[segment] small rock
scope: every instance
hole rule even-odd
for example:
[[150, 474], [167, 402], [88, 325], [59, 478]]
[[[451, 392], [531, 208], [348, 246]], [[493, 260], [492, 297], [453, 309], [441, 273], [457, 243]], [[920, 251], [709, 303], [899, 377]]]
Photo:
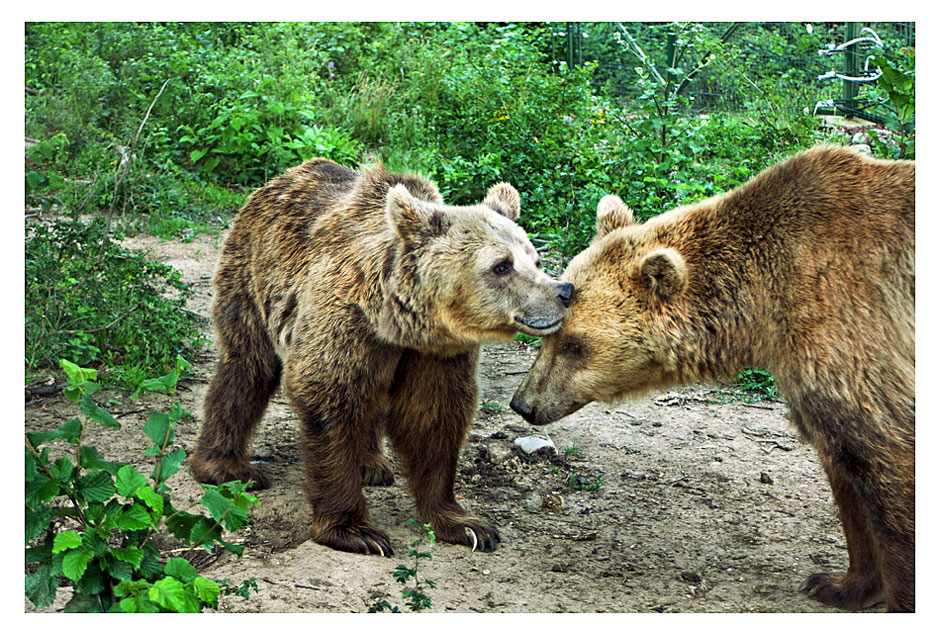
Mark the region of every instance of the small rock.
[[774, 482], [770, 475], [765, 472], [761, 472], [760, 477], [760, 482], [764, 484], [773, 484]]
[[525, 499], [524, 506], [527, 511], [534, 513], [540, 511], [543, 503], [543, 497], [533, 490], [533, 492], [528, 493]]
[[542, 507], [559, 512], [563, 510], [565, 506], [563, 497], [559, 494], [555, 492], [543, 497], [542, 503]]
[[547, 439], [531, 436], [516, 438], [513, 442], [514, 446], [519, 448], [526, 454], [541, 453], [556, 454], [557, 450], [553, 442]]
[[506, 461], [513, 456], [510, 448], [508, 445], [501, 442], [492, 442], [488, 448], [487, 456], [487, 460], [494, 465], [498, 465]]
[[653, 427], [662, 427], [662, 422], [656, 421], [655, 421], [651, 423], [652, 428]]
[[701, 577], [697, 574], [693, 572], [683, 572], [679, 575], [683, 581], [693, 584], [697, 584], [701, 583]]

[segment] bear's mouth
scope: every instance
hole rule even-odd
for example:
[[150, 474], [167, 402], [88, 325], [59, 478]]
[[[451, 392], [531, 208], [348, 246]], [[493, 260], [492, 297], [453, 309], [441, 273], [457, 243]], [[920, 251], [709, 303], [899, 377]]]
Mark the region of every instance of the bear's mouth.
[[526, 319], [516, 316], [514, 319], [517, 324], [523, 328], [521, 331], [535, 335], [541, 336], [550, 334], [558, 330], [561, 326], [563, 319], [554, 319], [540, 318]]

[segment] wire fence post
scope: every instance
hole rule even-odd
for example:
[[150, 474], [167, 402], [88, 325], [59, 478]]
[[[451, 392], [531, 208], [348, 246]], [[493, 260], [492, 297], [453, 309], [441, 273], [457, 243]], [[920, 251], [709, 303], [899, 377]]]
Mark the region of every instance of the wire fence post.
[[[858, 63], [859, 54], [856, 46], [848, 46], [845, 51], [844, 56], [844, 60], [843, 75], [852, 77], [859, 76], [858, 71], [859, 64]], [[842, 91], [844, 105], [848, 107], [854, 107], [859, 91], [858, 82], [843, 80]], [[855, 39], [859, 36], [859, 22], [846, 22], [845, 31], [845, 41], [849, 42]]]

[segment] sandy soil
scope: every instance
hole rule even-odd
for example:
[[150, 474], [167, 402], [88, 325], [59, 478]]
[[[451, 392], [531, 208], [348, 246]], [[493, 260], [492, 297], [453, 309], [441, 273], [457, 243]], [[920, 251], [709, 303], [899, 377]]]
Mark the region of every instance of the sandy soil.
[[[528, 425], [507, 407], [512, 394], [534, 357], [533, 349], [520, 343], [486, 346], [479, 374], [481, 407], [464, 449], [455, 489], [466, 509], [497, 524], [503, 541], [494, 553], [472, 553], [468, 547], [438, 544], [420, 567], [420, 576], [435, 581], [438, 588], [427, 591], [437, 612], [832, 612], [798, 591], [808, 573], [845, 570], [848, 562], [845, 543], [825, 477], [810, 447], [799, 441], [781, 402], [744, 403], [713, 387], [693, 387], [658, 393], [610, 408], [594, 404], [542, 430]], [[273, 488], [260, 492], [248, 526], [231, 538], [247, 546], [242, 559], [226, 553], [203, 560], [202, 575], [239, 582], [253, 576], [260, 588], [248, 599], [224, 597], [219, 610], [230, 612], [365, 612], [378, 599], [403, 608], [402, 588], [391, 575], [420, 533], [408, 520], [417, 515], [399, 474], [393, 487], [365, 489], [373, 519], [390, 534], [395, 552], [391, 558], [340, 553], [306, 539], [309, 511], [301, 491], [297, 426], [282, 396], [277, 394], [253, 443], [254, 456], [273, 479]], [[189, 306], [207, 317], [220, 239], [203, 235], [188, 244], [140, 237], [125, 241], [127, 247], [151, 250], [152, 257], [179, 268], [198, 293]], [[144, 455], [146, 410], [166, 410], [172, 401], [154, 393], [132, 403], [123, 395], [111, 394], [121, 402], [123, 429], [117, 434], [94, 425], [87, 438], [109, 459], [138, 463], [149, 472]], [[178, 398], [194, 417], [178, 426], [178, 442], [190, 452], [194, 446], [204, 393], [215, 358], [211, 347], [194, 362], [196, 377], [182, 382]], [[46, 397], [26, 402], [26, 429], [51, 430], [75, 412], [68, 402]], [[197, 484], [185, 471], [172, 478], [174, 504], [198, 502]], [[532, 435], [552, 439], [557, 452], [526, 455], [512, 445], [515, 438]], [[587, 484], [600, 484], [593, 490], [572, 488], [571, 476]], [[68, 595], [63, 591], [50, 611], [60, 610]]]

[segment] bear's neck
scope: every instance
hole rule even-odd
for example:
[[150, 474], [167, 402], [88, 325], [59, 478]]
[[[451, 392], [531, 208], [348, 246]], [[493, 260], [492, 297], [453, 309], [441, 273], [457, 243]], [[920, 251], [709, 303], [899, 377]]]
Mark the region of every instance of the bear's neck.
[[775, 219], [779, 219], [772, 200], [756, 207], [748, 205], [748, 198], [737, 191], [695, 205], [677, 209], [672, 221], [663, 221], [661, 228], [651, 225], [662, 234], [657, 240], [678, 250], [686, 260], [689, 281], [682, 314], [676, 322], [685, 337], [680, 345], [687, 354], [679, 357], [678, 363], [689, 367], [680, 379], [690, 380], [731, 377], [744, 367], [768, 368], [786, 343], [787, 331], [785, 280], [792, 275], [793, 260], [791, 251], [781, 243], [781, 235], [775, 229]]
[[416, 274], [416, 264], [402, 257], [402, 247], [393, 242], [388, 249], [387, 256], [381, 272], [375, 278], [379, 288], [370, 307], [378, 336], [384, 341], [400, 347], [443, 356], [450, 356], [467, 352], [479, 348], [479, 342], [472, 342], [456, 337], [444, 324], [433, 299], [427, 298], [428, 290], [418, 285], [420, 281]]

